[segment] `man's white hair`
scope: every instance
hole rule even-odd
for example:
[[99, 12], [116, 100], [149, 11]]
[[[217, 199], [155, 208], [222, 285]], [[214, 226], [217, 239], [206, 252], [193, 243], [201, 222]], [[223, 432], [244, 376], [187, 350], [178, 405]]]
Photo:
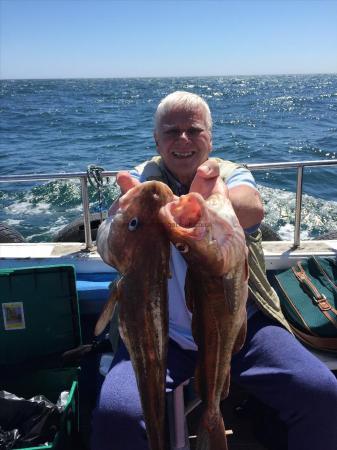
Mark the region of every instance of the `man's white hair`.
[[156, 111], [155, 116], [155, 131], [157, 131], [162, 119], [165, 115], [173, 110], [178, 109], [189, 111], [197, 108], [201, 108], [205, 114], [205, 119], [208, 132], [211, 134], [212, 130], [212, 119], [210, 110], [208, 105], [206, 101], [196, 94], [185, 91], [175, 91], [162, 99], [159, 104]]

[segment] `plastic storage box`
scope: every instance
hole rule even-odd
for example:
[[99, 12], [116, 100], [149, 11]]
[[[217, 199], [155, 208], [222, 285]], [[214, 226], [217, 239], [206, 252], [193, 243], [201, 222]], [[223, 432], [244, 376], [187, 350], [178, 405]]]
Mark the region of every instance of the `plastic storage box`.
[[77, 448], [78, 422], [78, 367], [62, 367], [62, 353], [81, 345], [81, 335], [74, 267], [67, 265], [60, 266], [43, 266], [20, 269], [0, 269], [0, 390], [4, 390], [27, 399], [37, 395], [43, 395], [55, 404], [62, 391], [69, 391], [67, 403], [61, 417], [59, 428], [52, 442], [45, 443], [34, 447], [26, 447], [26, 450], [38, 449], [73, 450]]

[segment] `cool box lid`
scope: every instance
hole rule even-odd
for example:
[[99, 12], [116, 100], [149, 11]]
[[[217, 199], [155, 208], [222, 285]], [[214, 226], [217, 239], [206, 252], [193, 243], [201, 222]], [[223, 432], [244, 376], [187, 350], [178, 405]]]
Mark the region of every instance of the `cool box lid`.
[[0, 269], [0, 364], [5, 366], [47, 358], [49, 356], [60, 354], [81, 344], [81, 335], [77, 294], [76, 288], [74, 267], [70, 265], [60, 265], [56, 266], [43, 266], [15, 269]]

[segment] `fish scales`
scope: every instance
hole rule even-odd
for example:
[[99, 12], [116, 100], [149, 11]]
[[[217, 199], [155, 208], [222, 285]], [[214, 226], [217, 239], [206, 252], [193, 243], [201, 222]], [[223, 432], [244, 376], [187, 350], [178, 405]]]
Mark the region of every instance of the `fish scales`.
[[188, 264], [185, 286], [186, 302], [192, 313], [192, 332], [198, 347], [198, 361], [195, 376], [197, 390], [203, 402], [203, 412], [200, 422], [196, 450], [228, 450], [224, 424], [220, 409], [220, 401], [228, 395], [230, 379], [230, 363], [233, 352], [238, 351], [244, 343], [246, 332], [246, 303], [248, 292], [248, 276], [247, 253], [244, 234], [229, 200], [225, 187], [221, 187], [222, 191], [214, 193], [206, 202], [198, 193], [190, 193], [163, 207], [160, 216], [172, 241], [181, 252]]
[[163, 183], [156, 181], [148, 181], [133, 188], [120, 198], [120, 207], [114, 216], [103, 223], [99, 229], [97, 239], [98, 249], [104, 260], [121, 272], [123, 276], [116, 287], [96, 326], [96, 335], [104, 329], [111, 317], [116, 303], [119, 307], [119, 326], [121, 335], [130, 355], [134, 369], [142, 406], [150, 450], [163, 450], [167, 449], [165, 423], [165, 397], [166, 363], [168, 340], [168, 309], [167, 280], [169, 272], [170, 243], [162, 224], [158, 219], [159, 208], [174, 198], [171, 190]]
[[[168, 327], [167, 314], [167, 299], [166, 286], [158, 285], [158, 292], [149, 294], [146, 284], [142, 289], [130, 289], [129, 286], [140, 282], [139, 277], [125, 277], [123, 296], [119, 301], [120, 333], [128, 350], [134, 367], [142, 405], [150, 449], [161, 450], [165, 448], [165, 428], [164, 424], [165, 410], [165, 394], [166, 360]], [[158, 278], [158, 274], [154, 271], [152, 280], [144, 281], [149, 283]]]

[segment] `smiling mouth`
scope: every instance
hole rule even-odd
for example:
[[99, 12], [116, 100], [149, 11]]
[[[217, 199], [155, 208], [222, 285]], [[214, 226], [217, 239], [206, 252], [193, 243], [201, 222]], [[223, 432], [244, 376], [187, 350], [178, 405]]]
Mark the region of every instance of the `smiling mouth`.
[[190, 157], [194, 155], [195, 153], [194, 151], [188, 152], [178, 152], [174, 151], [173, 153], [172, 151], [173, 156], [174, 156], [180, 159], [185, 159]]

